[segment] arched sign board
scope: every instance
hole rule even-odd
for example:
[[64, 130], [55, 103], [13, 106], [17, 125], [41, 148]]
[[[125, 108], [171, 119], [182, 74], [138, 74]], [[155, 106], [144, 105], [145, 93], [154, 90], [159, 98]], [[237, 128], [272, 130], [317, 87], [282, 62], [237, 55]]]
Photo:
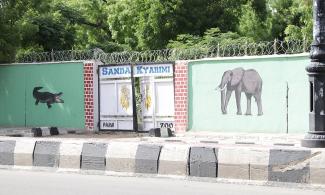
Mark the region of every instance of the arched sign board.
[[[163, 127], [174, 128], [174, 97], [173, 74], [173, 64], [169, 63], [163, 64], [140, 64], [132, 66], [130, 65], [104, 65], [99, 67], [99, 74], [100, 112], [100, 130], [134, 130], [134, 119], [136, 114], [133, 107], [133, 91], [141, 91], [137, 95], [137, 101], [142, 101], [137, 105], [142, 108], [135, 109], [141, 113], [137, 113], [140, 118], [137, 122], [139, 123], [139, 130], [147, 131], [152, 128]], [[135, 87], [132, 81], [131, 69], [133, 66], [133, 78], [139, 79], [139, 90], [131, 90]]]

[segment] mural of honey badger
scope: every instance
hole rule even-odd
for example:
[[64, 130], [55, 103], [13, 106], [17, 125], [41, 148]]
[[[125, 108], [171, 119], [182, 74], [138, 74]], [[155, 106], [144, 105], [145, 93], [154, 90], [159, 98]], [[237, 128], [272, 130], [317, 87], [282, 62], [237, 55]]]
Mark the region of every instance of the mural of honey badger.
[[61, 98], [62, 92], [58, 93], [42, 92], [40, 92], [38, 91], [44, 87], [34, 87], [33, 92], [33, 96], [36, 100], [35, 105], [38, 105], [39, 101], [41, 103], [46, 103], [48, 108], [50, 108], [52, 107], [51, 104], [56, 103], [64, 103], [64, 102]]

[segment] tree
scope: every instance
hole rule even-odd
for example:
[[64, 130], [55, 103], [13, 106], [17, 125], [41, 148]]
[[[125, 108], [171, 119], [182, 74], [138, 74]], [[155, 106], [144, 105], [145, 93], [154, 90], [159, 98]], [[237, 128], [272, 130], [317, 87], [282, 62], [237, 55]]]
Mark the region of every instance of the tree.
[[284, 32], [286, 36], [285, 39], [288, 40], [304, 40], [308, 42], [306, 43], [310, 43], [312, 39], [313, 22], [312, 17], [312, 1], [302, 0], [295, 0], [290, 8], [290, 12], [292, 16], [292, 19], [286, 28]]
[[219, 28], [224, 32], [236, 30], [239, 20], [238, 18], [241, 13], [241, 6], [248, 0], [118, 0], [114, 0], [108, 6], [108, 21], [113, 39], [122, 44], [127, 44], [133, 49], [145, 50], [146, 49], [158, 49], [165, 48], [169, 40], [174, 40], [179, 34], [189, 34], [197, 36], [202, 36], [207, 29], [215, 27]]
[[15, 2], [8, 0], [3, 0], [0, 4], [0, 63], [5, 63], [14, 61], [14, 59], [16, 51], [20, 44], [19, 39], [19, 27], [16, 22], [18, 20], [19, 16], [19, 8], [21, 4], [20, 3], [22, 2]]
[[247, 4], [242, 6], [242, 11], [243, 15], [240, 17], [239, 28], [239, 32], [242, 36], [249, 37], [256, 41], [269, 40], [269, 34], [266, 23], [262, 21], [263, 18], [266, 19], [266, 17], [265, 13], [262, 13], [258, 14], [253, 7], [253, 2], [249, 0]]

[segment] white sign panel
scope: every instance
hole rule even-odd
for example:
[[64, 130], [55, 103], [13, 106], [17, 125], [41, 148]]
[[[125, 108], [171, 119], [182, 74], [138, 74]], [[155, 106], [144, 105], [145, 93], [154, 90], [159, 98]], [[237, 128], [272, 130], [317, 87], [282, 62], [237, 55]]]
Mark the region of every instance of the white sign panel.
[[155, 64], [153, 65], [138, 65], [134, 67], [134, 73], [135, 77], [152, 76], [173, 76], [173, 68], [172, 64]]
[[[173, 68], [172, 64], [155, 64], [153, 65], [138, 65], [134, 66], [134, 76], [136, 77], [151, 76], [173, 76]], [[125, 66], [112, 66], [100, 67], [99, 73], [100, 78], [120, 78], [131, 77], [131, 66], [127, 65], [123, 65]]]
[[174, 127], [174, 122], [172, 121], [159, 121], [157, 126], [160, 128], [168, 128], [173, 129]]
[[108, 120], [104, 121], [100, 121], [100, 129], [117, 129], [116, 121], [113, 121]]
[[120, 78], [131, 77], [131, 66], [127, 65], [128, 66], [112, 66], [100, 67], [99, 72], [100, 79], [101, 78]]

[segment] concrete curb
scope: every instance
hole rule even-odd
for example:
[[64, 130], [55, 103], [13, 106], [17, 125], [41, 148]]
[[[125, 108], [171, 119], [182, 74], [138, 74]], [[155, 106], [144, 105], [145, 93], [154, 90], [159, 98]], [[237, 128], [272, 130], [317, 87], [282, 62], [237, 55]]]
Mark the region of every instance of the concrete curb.
[[4, 141], [0, 141], [0, 165], [14, 165], [14, 151], [16, 143], [16, 141], [10, 140], [6, 140]]
[[81, 166], [80, 161], [81, 163], [81, 158], [83, 143], [79, 142], [62, 142], [60, 146], [60, 159], [59, 168], [62, 169], [66, 169], [79, 170]]
[[106, 168], [106, 158], [105, 158], [107, 151], [107, 144], [105, 143], [84, 143], [82, 148], [81, 159], [81, 169], [84, 170], [95, 170], [104, 171]]
[[135, 163], [136, 155], [138, 147], [138, 143], [137, 143], [114, 142], [109, 145], [106, 156], [106, 164], [107, 162], [106, 171], [123, 172], [134, 172], [136, 167]]
[[11, 128], [7, 128], [1, 129], [0, 134], [0, 136], [17, 137], [46, 137], [58, 135], [71, 134], [80, 133], [85, 131], [83, 130], [76, 130], [63, 128], [51, 127], [38, 127], [34, 128]]
[[36, 141], [33, 156], [33, 166], [36, 167], [50, 167], [57, 168], [59, 165], [59, 154], [60, 142], [46, 141]]
[[167, 144], [162, 147], [159, 159], [159, 165], [158, 174], [167, 175], [181, 175], [185, 176], [188, 175], [188, 162], [189, 152], [190, 146], [186, 145], [179, 144], [175, 144], [171, 143], [172, 144]]
[[319, 184], [325, 184], [325, 149], [310, 149], [299, 147], [287, 147], [283, 146], [265, 147], [211, 144], [158, 143], [123, 141], [124, 140], [97, 141], [89, 142], [89, 139], [64, 139], [6, 138], [0, 138], [0, 167], [17, 169], [24, 168], [52, 170], [60, 171], [65, 170], [71, 170], [79, 172], [87, 171], [94, 172], [116, 174], [128, 174], [132, 175], [143, 174], [155, 175], [159, 176], [168, 175], [187, 177], [187, 176], [254, 180], [268, 182], [285, 182]]

